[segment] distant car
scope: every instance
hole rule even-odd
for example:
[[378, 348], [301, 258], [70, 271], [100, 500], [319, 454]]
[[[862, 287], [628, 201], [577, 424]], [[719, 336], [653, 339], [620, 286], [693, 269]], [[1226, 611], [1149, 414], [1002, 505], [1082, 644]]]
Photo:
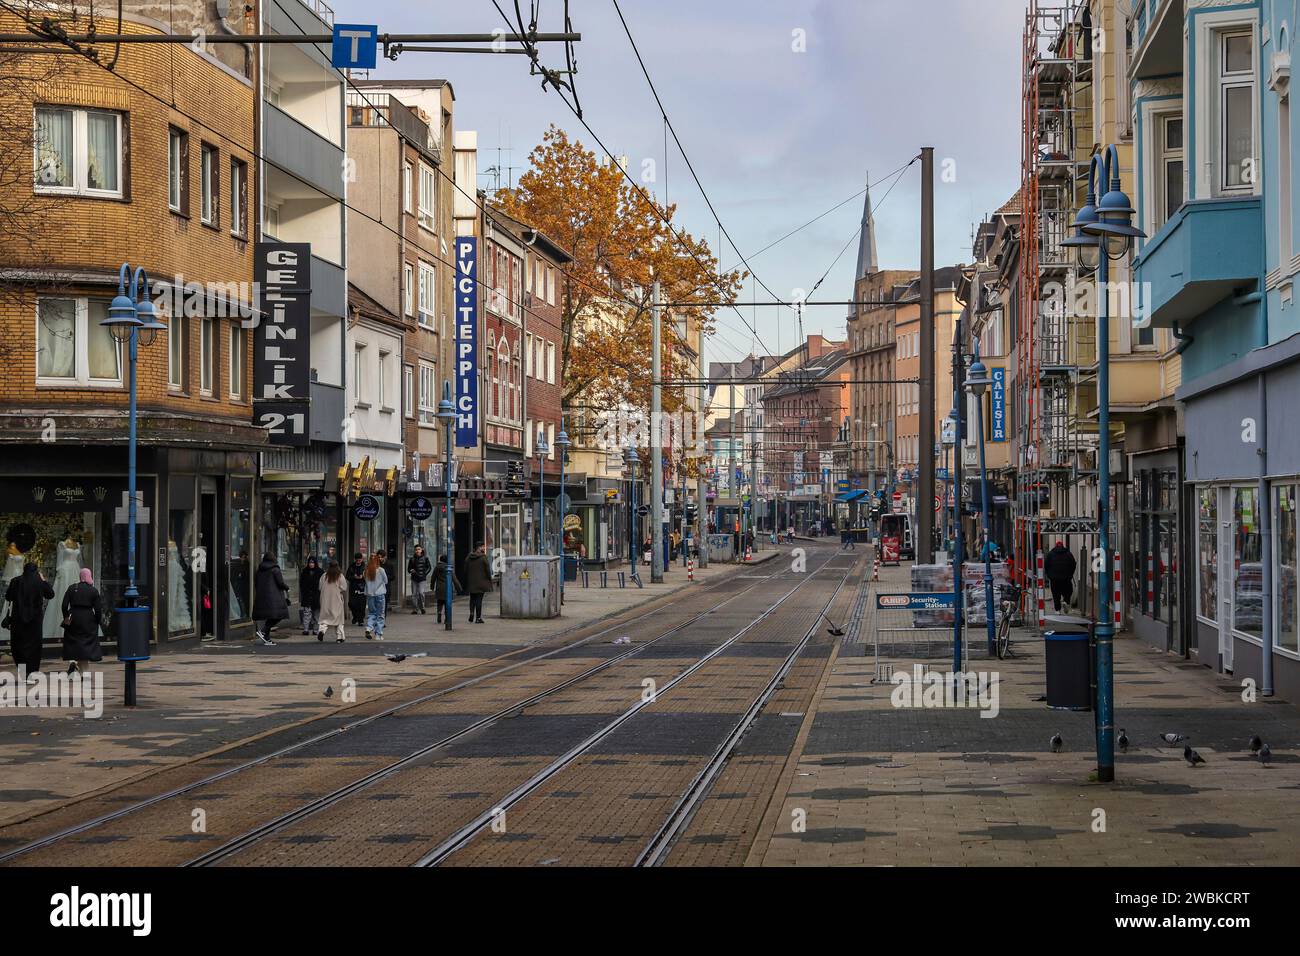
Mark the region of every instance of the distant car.
[[909, 514], [902, 513], [886, 513], [881, 516], [880, 521], [879, 533], [880, 537], [892, 537], [897, 538], [900, 544], [900, 556], [905, 559], [915, 559], [915, 548], [911, 523]]

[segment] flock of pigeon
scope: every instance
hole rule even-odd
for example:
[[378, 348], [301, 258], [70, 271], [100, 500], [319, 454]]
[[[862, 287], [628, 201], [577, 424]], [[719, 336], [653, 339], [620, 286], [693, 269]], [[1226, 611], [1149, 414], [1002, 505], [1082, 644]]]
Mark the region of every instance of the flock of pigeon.
[[[1175, 746], [1179, 743], [1184, 743], [1183, 756], [1189, 765], [1194, 767], [1206, 763], [1205, 759], [1195, 750], [1191, 748], [1189, 739], [1184, 735], [1176, 733], [1165, 733], [1160, 735], [1161, 742], [1168, 746]], [[1272, 758], [1271, 747], [1256, 734], [1250, 738], [1248, 744], [1249, 750], [1262, 765], [1267, 766]], [[1116, 742], [1121, 753], [1128, 753], [1130, 740], [1122, 727]], [[1049, 742], [1052, 753], [1060, 753], [1063, 748], [1063, 741], [1060, 733], [1054, 733]]]

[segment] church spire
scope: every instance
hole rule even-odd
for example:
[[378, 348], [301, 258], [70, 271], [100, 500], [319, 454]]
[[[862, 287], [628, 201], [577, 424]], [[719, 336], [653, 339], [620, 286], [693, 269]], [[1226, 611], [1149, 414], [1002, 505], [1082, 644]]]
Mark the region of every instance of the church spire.
[[[879, 271], [876, 246], [874, 220], [871, 203], [869, 184], [864, 192], [864, 206], [859, 239], [858, 253], [853, 288], [856, 296], [857, 281], [863, 277]], [[849, 311], [851, 316], [856, 314], [856, 306], [851, 306]]]

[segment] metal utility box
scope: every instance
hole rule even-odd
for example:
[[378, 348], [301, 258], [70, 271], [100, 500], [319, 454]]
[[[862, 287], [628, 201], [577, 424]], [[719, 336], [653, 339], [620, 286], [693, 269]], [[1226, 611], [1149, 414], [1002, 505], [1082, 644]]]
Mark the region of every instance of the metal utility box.
[[716, 533], [707, 535], [708, 547], [708, 555], [710, 563], [719, 562], [729, 562], [735, 559], [734, 540], [733, 535], [728, 533]]
[[505, 558], [500, 584], [502, 617], [519, 619], [532, 618], [552, 618], [560, 615], [560, 596], [561, 556], [530, 555]]

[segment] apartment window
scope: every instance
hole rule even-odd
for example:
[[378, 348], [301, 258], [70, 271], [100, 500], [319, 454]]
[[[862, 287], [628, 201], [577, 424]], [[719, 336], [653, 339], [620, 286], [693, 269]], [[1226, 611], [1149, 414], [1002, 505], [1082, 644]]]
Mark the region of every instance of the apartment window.
[[554, 343], [548, 342], [546, 345], [546, 380], [548, 384], [555, 384], [555, 362], [556, 352]]
[[1159, 141], [1158, 180], [1157, 201], [1160, 205], [1157, 211], [1157, 228], [1165, 222], [1176, 212], [1183, 202], [1184, 166], [1184, 122], [1180, 113], [1159, 114], [1156, 118]]
[[189, 186], [188, 179], [189, 148], [187, 134], [174, 127], [169, 127], [169, 208], [173, 211], [188, 215]]
[[414, 315], [414, 273], [411, 264], [405, 264], [403, 272], [403, 292], [404, 310], [406, 315]]
[[377, 396], [378, 404], [381, 410], [391, 412], [392, 408], [389, 401], [387, 380], [388, 376], [388, 366], [390, 362], [391, 352], [382, 349], [379, 353], [377, 384]]
[[201, 322], [200, 347], [200, 390], [203, 395], [211, 396], [213, 392], [217, 365], [217, 340], [215, 319], [203, 318]]
[[363, 399], [364, 374], [363, 369], [365, 344], [359, 343], [354, 345], [353, 372], [353, 394], [354, 404], [359, 407], [369, 407], [369, 403]]
[[1293, 256], [1292, 163], [1290, 101], [1288, 97], [1278, 99], [1278, 126], [1279, 160], [1278, 164], [1279, 262], [1285, 266]]
[[534, 423], [532, 419], [526, 419], [524, 439], [525, 443], [524, 452], [524, 458], [531, 458], [533, 453]]
[[435, 283], [436, 273], [433, 267], [426, 263], [419, 262], [419, 290], [418, 297], [419, 321], [422, 326], [433, 327], [436, 307]]
[[555, 458], [555, 425], [549, 422], [546, 426], [548, 450], [547, 459], [553, 461]]
[[533, 356], [534, 336], [530, 333], [526, 335], [525, 346], [525, 375], [529, 377], [536, 377], [534, 360]]
[[414, 368], [406, 364], [403, 368], [403, 413], [407, 419], [413, 419], [415, 414]]
[[245, 331], [241, 325], [235, 323], [230, 326], [230, 362], [229, 383], [230, 397], [236, 399], [244, 398], [246, 350]]
[[107, 329], [100, 324], [107, 316], [108, 301], [101, 299], [40, 297], [37, 304], [37, 384], [121, 385], [121, 349]]
[[1253, 67], [1253, 47], [1252, 32], [1222, 33], [1219, 38], [1218, 98], [1219, 120], [1218, 124], [1220, 169], [1219, 186], [1223, 192], [1250, 191], [1255, 181], [1254, 114], [1255, 79]]
[[263, 234], [270, 238], [274, 238], [278, 237], [279, 227], [279, 207], [268, 203], [264, 204], [262, 230]]
[[403, 208], [405, 212], [410, 213], [413, 211], [412, 204], [412, 177], [413, 169], [410, 163], [404, 163], [402, 172]]
[[187, 320], [184, 315], [174, 315], [167, 320], [168, 352], [168, 382], [170, 388], [184, 390], [188, 353], [188, 331]]
[[420, 226], [431, 231], [435, 231], [436, 213], [436, 188], [435, 171], [421, 163], [419, 170], [419, 201], [418, 222]]
[[247, 164], [233, 157], [230, 162], [230, 203], [231, 223], [230, 230], [232, 234], [238, 237], [243, 237], [247, 230], [246, 214], [247, 204]]
[[436, 374], [435, 368], [431, 365], [421, 363], [419, 367], [418, 416], [420, 423], [436, 423], [437, 401]]
[[216, 148], [204, 142], [201, 146], [201, 222], [214, 226], [218, 225], [218, 169]]
[[556, 286], [555, 273], [554, 268], [548, 265], [546, 269], [546, 300], [549, 305], [556, 306]]
[[544, 375], [544, 340], [539, 336], [534, 339], [535, 354], [534, 357], [534, 374], [536, 378], [542, 379]]
[[38, 107], [35, 112], [34, 151], [35, 192], [117, 198], [122, 197], [123, 159], [121, 146], [123, 114], [114, 112], [56, 107]]

